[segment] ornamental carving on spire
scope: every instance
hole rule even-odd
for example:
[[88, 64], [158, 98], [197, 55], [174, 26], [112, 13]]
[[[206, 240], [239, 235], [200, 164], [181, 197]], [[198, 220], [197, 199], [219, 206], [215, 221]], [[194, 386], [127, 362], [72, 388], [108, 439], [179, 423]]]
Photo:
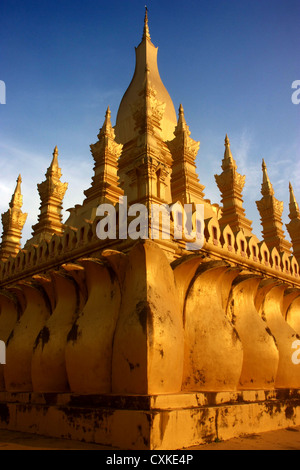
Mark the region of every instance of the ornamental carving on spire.
[[47, 170], [46, 175], [45, 173], [46, 180], [41, 183], [37, 185], [41, 200], [42, 204], [50, 198], [55, 198], [62, 201], [68, 186], [68, 183], [62, 183], [60, 180], [62, 174], [61, 170], [58, 165], [58, 149], [56, 145], [53, 152], [53, 158], [51, 164]]
[[266, 163], [263, 158], [262, 165], [263, 179], [261, 189], [262, 199], [256, 202], [257, 207], [260, 214], [263, 231], [264, 240], [270, 250], [275, 247], [280, 252], [284, 252], [290, 255], [291, 244], [285, 239], [282, 220], [283, 206], [283, 202], [277, 200], [274, 195], [274, 190], [268, 175]]
[[171, 183], [172, 201], [179, 201], [183, 204], [192, 202], [197, 203], [203, 199], [204, 195], [203, 191], [205, 187], [199, 183], [199, 179], [196, 170], [195, 160], [200, 146], [200, 142], [193, 140], [190, 136], [191, 133], [185, 119], [184, 110], [180, 103], [178, 121], [174, 133], [175, 138], [167, 143], [173, 157]]
[[24, 213], [20, 210], [23, 204], [23, 197], [21, 193], [21, 184], [22, 180], [20, 174], [17, 180], [17, 184], [9, 205], [9, 209], [2, 215], [2, 223], [3, 227], [2, 242], [0, 246], [0, 259], [3, 260], [7, 259], [10, 255], [15, 256], [19, 251], [21, 247], [21, 242], [20, 244], [22, 230], [27, 218], [28, 213]]
[[287, 229], [292, 241], [293, 249], [293, 253], [296, 258], [300, 267], [300, 213], [299, 206], [296, 199], [293, 188], [291, 183], [289, 183], [290, 200], [289, 205], [289, 214], [290, 222], [286, 226]]
[[135, 129], [139, 130], [140, 135], [141, 134], [149, 132], [154, 133], [157, 131], [161, 132], [161, 128], [160, 124], [164, 114], [166, 106], [166, 104], [162, 102], [157, 99], [157, 92], [150, 82], [149, 75], [149, 69], [150, 68], [146, 67], [145, 72], [145, 77], [144, 84], [142, 89], [139, 93], [139, 97], [136, 102], [131, 105], [131, 109], [133, 118], [135, 123]]
[[119, 144], [115, 141], [115, 133], [111, 123], [111, 112], [108, 106], [105, 116], [105, 119], [98, 135], [98, 141], [94, 144], [90, 145], [91, 152], [95, 162], [94, 169], [94, 175], [92, 179], [92, 184], [90, 188], [84, 192], [86, 199], [84, 205], [93, 203], [95, 207], [100, 203], [105, 201], [114, 203], [118, 202], [119, 198], [123, 193], [119, 186], [119, 179], [117, 174], [118, 166], [118, 160], [121, 154], [123, 145]]
[[236, 162], [233, 157], [230, 147], [230, 142], [227, 134], [226, 134], [224, 143], [225, 147], [224, 156], [221, 167], [223, 171], [220, 175], [215, 175], [215, 180], [222, 194], [228, 191], [232, 191], [237, 194], [242, 193], [245, 184], [245, 180], [246, 176], [241, 174], [237, 172], [237, 166]]
[[62, 202], [69, 183], [62, 183], [60, 180], [62, 173], [58, 163], [58, 149], [56, 145], [53, 152], [53, 157], [45, 175], [46, 179], [37, 186], [41, 201], [40, 208], [40, 213], [38, 217], [38, 223], [33, 226], [33, 237], [26, 243], [25, 247], [28, 248], [30, 245], [39, 243], [43, 240], [49, 241], [54, 234], [61, 234], [63, 230], [62, 217]]
[[223, 172], [219, 175], [215, 175], [215, 179], [222, 196], [222, 216], [219, 222], [221, 227], [223, 228], [228, 224], [234, 232], [238, 232], [239, 230], [243, 230], [246, 236], [252, 236], [251, 221], [246, 218], [243, 206], [242, 192], [245, 184], [245, 176], [237, 172], [237, 165], [232, 155], [230, 147], [230, 142], [226, 133], [225, 140], [225, 146], [224, 157], [222, 161], [222, 166]]

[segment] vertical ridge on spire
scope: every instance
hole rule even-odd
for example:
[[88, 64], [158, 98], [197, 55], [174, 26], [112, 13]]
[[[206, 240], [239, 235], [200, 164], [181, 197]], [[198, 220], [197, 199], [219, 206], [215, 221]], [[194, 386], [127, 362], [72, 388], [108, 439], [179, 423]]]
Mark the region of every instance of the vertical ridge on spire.
[[2, 242], [0, 246], [0, 260], [6, 260], [10, 256], [15, 256], [19, 251], [21, 247], [21, 242], [20, 244], [22, 230], [26, 220], [28, 214], [21, 211], [21, 208], [23, 204], [23, 197], [21, 191], [21, 187], [22, 179], [20, 174], [18, 177], [16, 186], [9, 205], [9, 209], [2, 216], [2, 223], [3, 227]]

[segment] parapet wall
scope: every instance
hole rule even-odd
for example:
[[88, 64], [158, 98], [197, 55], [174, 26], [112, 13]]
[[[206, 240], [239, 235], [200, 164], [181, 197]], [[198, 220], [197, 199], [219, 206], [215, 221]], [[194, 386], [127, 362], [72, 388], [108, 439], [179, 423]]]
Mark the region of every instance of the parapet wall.
[[[84, 256], [15, 281], [5, 282], [0, 293], [0, 337], [6, 344], [6, 365], [0, 365], [0, 427], [57, 435], [63, 429], [61, 436], [91, 440], [123, 448], [136, 448], [141, 445], [135, 435], [139, 428], [147, 442], [143, 448], [176, 448], [204, 442], [214, 436], [209, 424], [216, 413], [229, 413], [230, 420], [241, 422], [235, 429], [236, 434], [299, 424], [298, 398], [294, 395], [300, 387], [300, 364], [293, 360], [295, 341], [299, 340], [300, 294], [296, 276], [279, 271], [282, 279], [275, 276], [275, 270], [269, 265], [266, 272], [245, 268], [237, 254], [229, 251], [231, 257], [236, 256], [236, 263], [213, 256], [208, 241], [201, 252], [183, 254], [172, 261], [166, 251], [152, 240], [138, 242], [125, 252], [107, 249], [97, 256]], [[172, 403], [171, 396], [178, 397], [174, 411], [167, 412], [171, 425], [164, 439], [159, 440], [156, 416], [167, 416], [163, 407], [148, 412], [127, 408], [126, 396], [165, 397], [165, 406]], [[230, 402], [230, 411], [200, 402], [194, 409], [184, 403], [194, 394], [250, 393], [250, 389], [261, 398], [250, 405], [246, 400]], [[107, 429], [115, 429], [115, 419], [120, 419], [132, 438], [132, 446], [109, 430], [106, 435], [97, 420], [105, 408]], [[39, 259], [35, 247], [30, 248], [32, 259], [25, 253], [20, 254], [24, 274], [29, 262], [32, 270], [52, 255], [45, 243]], [[101, 412], [91, 405], [96, 396], [123, 397], [123, 411], [101, 405]], [[81, 411], [64, 401], [70, 394], [75, 397], [83, 396], [90, 397]], [[190, 440], [180, 439], [179, 423], [190, 421], [194, 433]], [[34, 396], [59, 397], [46, 408], [31, 400]], [[293, 390], [293, 401], [289, 404], [277, 395], [280, 390]], [[274, 390], [272, 406], [265, 402], [262, 393], [270, 394]], [[66, 233], [59, 241], [67, 254]], [[62, 425], [68, 411], [73, 423]], [[203, 424], [196, 426], [196, 415]], [[100, 434], [95, 431], [98, 425], [102, 430]], [[73, 243], [74, 250], [79, 249], [77, 243]], [[274, 421], [274, 409], [279, 410]], [[73, 231], [73, 242], [78, 233]]]

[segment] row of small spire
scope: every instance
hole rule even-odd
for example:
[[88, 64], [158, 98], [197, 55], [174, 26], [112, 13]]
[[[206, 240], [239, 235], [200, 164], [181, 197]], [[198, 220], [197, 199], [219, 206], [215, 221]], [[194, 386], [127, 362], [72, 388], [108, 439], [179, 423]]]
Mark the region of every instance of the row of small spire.
[[[55, 234], [62, 234], [64, 227], [62, 220], [62, 203], [68, 184], [60, 181], [62, 173], [58, 161], [58, 150], [57, 145], [54, 149], [51, 163], [45, 175], [47, 179], [37, 186], [41, 200], [40, 211], [37, 224], [33, 226], [32, 238], [26, 242], [25, 249], [32, 244], [38, 244], [44, 239], [49, 240]], [[222, 173], [215, 178], [222, 195], [222, 215], [219, 223], [221, 228], [229, 224], [235, 233], [242, 228], [247, 236], [251, 234], [251, 222], [246, 219], [244, 210], [242, 206], [242, 190], [246, 179], [237, 172], [237, 166], [231, 151], [229, 138], [226, 133], [224, 157], [222, 163]], [[262, 164], [263, 178], [261, 191], [263, 198], [256, 203], [261, 216], [264, 240], [269, 248], [275, 247], [284, 252], [290, 254], [291, 243], [284, 239], [283, 224], [281, 219], [283, 204], [275, 199], [273, 187], [269, 178], [265, 161], [263, 159]], [[19, 174], [16, 187], [9, 205], [8, 211], [2, 214], [3, 234], [0, 249], [0, 259], [5, 260], [11, 255], [15, 256], [20, 248], [21, 233], [27, 217], [21, 210], [23, 199], [21, 192], [21, 176]], [[95, 174], [91, 188], [85, 192], [87, 199], [95, 200], [102, 188], [109, 185], [103, 176], [105, 171], [102, 164], [102, 175], [96, 172], [97, 162], [105, 162], [105, 148], [109, 140], [115, 144], [117, 155], [115, 162], [115, 189], [118, 184], [117, 171], [118, 161], [122, 146], [114, 142], [115, 139], [114, 130], [111, 124], [111, 113], [108, 106], [105, 117], [104, 123], [98, 135], [98, 142], [90, 147], [96, 161]], [[291, 182], [289, 185], [290, 198], [289, 209], [289, 217], [291, 221], [287, 226], [292, 242], [296, 259], [300, 264], [300, 213]], [[200, 144], [189, 138], [190, 132], [185, 120], [183, 108], [180, 104], [178, 122], [175, 132], [175, 143], [179, 134], [186, 134], [195, 147], [194, 156], [197, 152]], [[198, 183], [198, 193], [202, 200], [204, 187]], [[186, 192], [192, 186], [185, 182]], [[178, 156], [184, 161], [184, 155]]]

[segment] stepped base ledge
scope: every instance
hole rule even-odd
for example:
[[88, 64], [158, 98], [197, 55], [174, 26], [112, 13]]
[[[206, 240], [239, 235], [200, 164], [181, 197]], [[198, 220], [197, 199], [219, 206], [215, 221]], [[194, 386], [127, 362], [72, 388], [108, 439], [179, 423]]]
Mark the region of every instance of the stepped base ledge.
[[244, 435], [268, 431], [300, 425], [300, 389], [274, 389], [272, 390], [248, 390], [232, 392], [195, 392], [159, 395], [86, 395], [66, 393], [0, 392], [0, 429], [26, 432], [50, 437], [70, 439], [109, 446], [113, 449], [138, 450], [171, 450], [188, 448], [217, 440], [225, 440]]

